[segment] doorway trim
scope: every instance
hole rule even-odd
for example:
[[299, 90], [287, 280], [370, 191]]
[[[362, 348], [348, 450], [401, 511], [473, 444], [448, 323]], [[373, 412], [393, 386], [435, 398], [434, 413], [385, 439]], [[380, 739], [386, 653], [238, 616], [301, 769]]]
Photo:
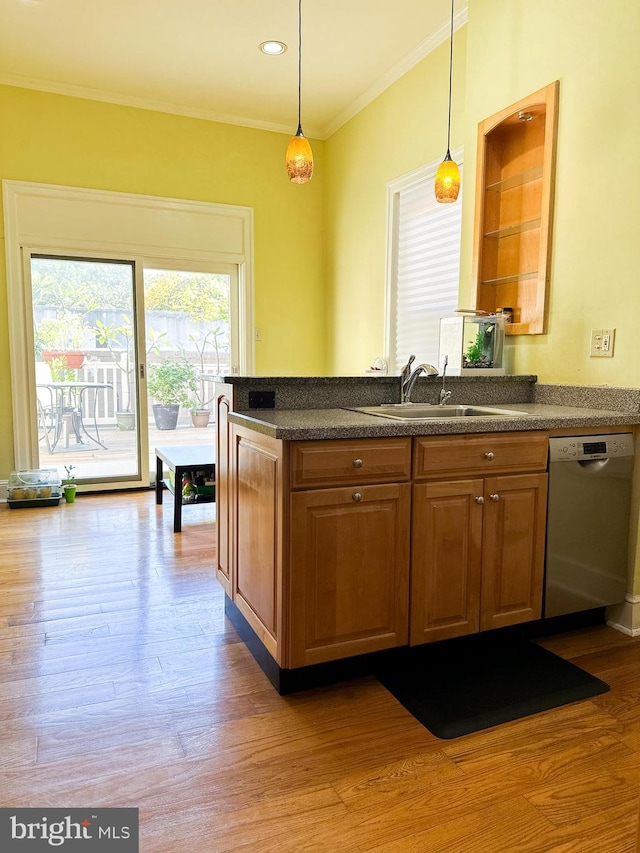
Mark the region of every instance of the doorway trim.
[[23, 249], [42, 253], [92, 254], [106, 258], [135, 257], [147, 263], [148, 259], [209, 264], [222, 263], [234, 265], [238, 268], [240, 357], [231, 372], [252, 376], [255, 362], [254, 316], [253, 209], [248, 207], [55, 185], [3, 180], [10, 362], [11, 370], [15, 467], [19, 470], [33, 467], [33, 439], [29, 425], [32, 419], [29, 389], [33, 386], [28, 348], [33, 342], [29, 333], [32, 305], [27, 303], [28, 283], [25, 279]]

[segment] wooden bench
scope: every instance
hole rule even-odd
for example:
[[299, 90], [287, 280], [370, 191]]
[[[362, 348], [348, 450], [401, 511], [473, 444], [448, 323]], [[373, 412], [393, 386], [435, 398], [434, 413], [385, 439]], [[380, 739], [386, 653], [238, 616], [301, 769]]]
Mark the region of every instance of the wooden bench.
[[[174, 533], [181, 532], [182, 512], [182, 480], [185, 472], [198, 471], [204, 472], [215, 480], [215, 447], [211, 445], [200, 446], [164, 446], [155, 448], [156, 462], [156, 504], [163, 504], [163, 486], [167, 487], [174, 495]], [[163, 479], [163, 466], [174, 472], [174, 481], [172, 486], [170, 478]]]

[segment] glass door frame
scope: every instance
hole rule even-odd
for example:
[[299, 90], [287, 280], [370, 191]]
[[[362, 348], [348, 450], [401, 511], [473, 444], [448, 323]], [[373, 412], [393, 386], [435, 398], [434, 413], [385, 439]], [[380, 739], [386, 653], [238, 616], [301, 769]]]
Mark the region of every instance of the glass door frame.
[[230, 280], [229, 295], [230, 364], [232, 374], [244, 375], [249, 372], [246, 355], [246, 348], [242, 345], [242, 341], [251, 341], [253, 337], [247, 327], [246, 314], [242, 307], [241, 271], [236, 264], [212, 261], [203, 261], [158, 257], [145, 254], [144, 259], [143, 270], [172, 270], [178, 272], [186, 272], [228, 275]]
[[39, 449], [38, 419], [36, 401], [36, 383], [31, 266], [32, 257], [74, 261], [92, 261], [98, 263], [122, 263], [131, 266], [133, 274], [132, 283], [132, 323], [134, 331], [134, 370], [136, 378], [136, 392], [135, 397], [137, 474], [114, 477], [98, 477], [78, 478], [78, 485], [105, 485], [114, 490], [147, 487], [150, 482], [149, 447], [146, 377], [147, 372], [146, 359], [140, 359], [140, 353], [146, 353], [144, 307], [144, 260], [138, 256], [125, 256], [114, 253], [82, 252], [71, 253], [61, 250], [42, 249], [24, 246], [22, 250], [22, 269], [24, 309], [24, 349], [19, 365], [25, 381], [22, 386], [28, 392], [20, 396], [23, 403], [18, 410], [14, 407], [14, 435], [26, 436], [26, 445], [19, 456], [17, 445], [15, 452], [17, 470], [27, 470], [38, 467]]
[[238, 365], [232, 365], [232, 373], [253, 376], [255, 360], [254, 325], [254, 217], [252, 207], [191, 200], [4, 179], [2, 183], [6, 266], [13, 444], [12, 465], [18, 469], [33, 467], [34, 426], [30, 426], [29, 400], [35, 393], [33, 376], [28, 369], [28, 347], [33, 353], [33, 339], [28, 334], [32, 307], [25, 294], [23, 254], [29, 250], [37, 254], [132, 259], [162, 266], [173, 260], [183, 264], [204, 263], [210, 271], [218, 262], [236, 266], [240, 332]]

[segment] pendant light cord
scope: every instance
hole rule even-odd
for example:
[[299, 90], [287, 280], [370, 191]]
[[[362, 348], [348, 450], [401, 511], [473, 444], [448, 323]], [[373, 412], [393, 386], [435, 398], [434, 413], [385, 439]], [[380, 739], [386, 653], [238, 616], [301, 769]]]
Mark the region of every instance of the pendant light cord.
[[454, 17], [454, 4], [455, 0], [452, 0], [451, 7], [451, 17], [450, 40], [450, 57], [449, 80], [449, 91], [448, 114], [448, 123], [447, 146], [447, 155], [450, 155], [450, 140], [451, 118], [452, 92], [452, 69], [453, 47]]
[[301, 120], [301, 49], [302, 37], [301, 14], [301, 10], [302, 0], [299, 0], [299, 15], [298, 38], [298, 120], [299, 118], [298, 125], [297, 135], [302, 135]]

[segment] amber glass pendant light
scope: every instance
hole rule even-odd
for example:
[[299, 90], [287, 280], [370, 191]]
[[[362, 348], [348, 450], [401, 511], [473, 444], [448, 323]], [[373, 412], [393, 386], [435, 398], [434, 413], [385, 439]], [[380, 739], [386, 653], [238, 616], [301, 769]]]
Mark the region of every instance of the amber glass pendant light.
[[437, 202], [444, 203], [451, 203], [456, 201], [459, 193], [460, 185], [460, 175], [458, 165], [451, 159], [450, 147], [451, 112], [452, 92], [452, 68], [453, 46], [454, 14], [454, 0], [452, 0], [451, 9], [450, 52], [448, 117], [447, 150], [444, 160], [437, 169], [435, 180], [435, 194]]
[[313, 175], [313, 156], [310, 144], [303, 134], [301, 123], [301, 43], [302, 39], [301, 16], [301, 10], [302, 0], [299, 0], [298, 52], [298, 128], [296, 134], [289, 142], [286, 155], [286, 165], [289, 178], [293, 183], [302, 184], [309, 182]]

